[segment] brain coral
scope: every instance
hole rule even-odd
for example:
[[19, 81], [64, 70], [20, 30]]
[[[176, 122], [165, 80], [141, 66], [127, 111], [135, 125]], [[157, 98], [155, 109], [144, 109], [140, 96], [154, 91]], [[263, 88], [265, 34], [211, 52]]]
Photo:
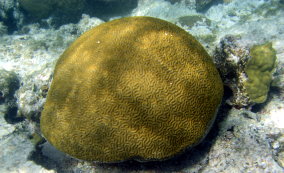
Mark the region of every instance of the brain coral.
[[63, 54], [57, 63], [52, 84], [50, 88], [41, 118], [41, 130], [46, 139], [58, 149], [74, 157], [85, 160], [91, 160], [103, 162], [115, 162], [133, 158], [140, 160], [164, 159], [172, 156], [182, 151], [186, 148], [198, 144], [205, 136], [215, 118], [216, 110], [221, 100], [223, 93], [223, 86], [218, 73], [210, 57], [199, 43], [188, 33], [173, 24], [159, 19], [148, 17], [129, 17], [111, 21], [100, 25], [86, 32], [73, 43]]

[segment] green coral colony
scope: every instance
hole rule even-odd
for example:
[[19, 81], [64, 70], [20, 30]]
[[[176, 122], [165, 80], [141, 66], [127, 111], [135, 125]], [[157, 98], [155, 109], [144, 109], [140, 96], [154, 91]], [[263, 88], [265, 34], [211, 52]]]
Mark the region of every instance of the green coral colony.
[[272, 43], [267, 43], [260, 45], [256, 45], [251, 48], [250, 53], [251, 58], [247, 63], [245, 69], [245, 71], [248, 77], [248, 81], [244, 83], [244, 85], [251, 101], [255, 103], [262, 103], [266, 101], [268, 92], [272, 81], [272, 73], [275, 68], [276, 56], [276, 52], [272, 47]]
[[195, 146], [204, 138], [214, 121], [217, 109], [221, 101], [223, 93], [223, 85], [218, 73], [211, 59], [200, 43], [185, 31], [171, 23], [159, 19], [148, 17], [129, 17], [111, 21], [100, 25], [86, 32], [73, 43], [63, 54], [58, 61], [55, 69], [53, 81], [47, 96], [47, 100], [41, 118], [41, 129], [45, 138], [58, 149], [76, 158], [90, 161], [113, 162], [131, 159], [144, 160], [162, 160], [173, 156], [189, 147]]

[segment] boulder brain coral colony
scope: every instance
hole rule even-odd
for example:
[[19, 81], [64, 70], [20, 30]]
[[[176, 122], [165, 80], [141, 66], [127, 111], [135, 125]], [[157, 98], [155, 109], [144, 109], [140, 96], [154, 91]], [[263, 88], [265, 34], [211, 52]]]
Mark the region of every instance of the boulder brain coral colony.
[[159, 160], [168, 158], [182, 151], [186, 148], [196, 145], [204, 138], [213, 122], [223, 94], [223, 85], [218, 73], [211, 59], [204, 49], [194, 38], [185, 31], [171, 23], [162, 20], [149, 17], [129, 17], [111, 21], [100, 25], [88, 31], [76, 40], [63, 54], [57, 63], [52, 84], [50, 88], [41, 118], [41, 130], [46, 139], [58, 149], [76, 158], [104, 162], [115, 162], [129, 159], [148, 160]]

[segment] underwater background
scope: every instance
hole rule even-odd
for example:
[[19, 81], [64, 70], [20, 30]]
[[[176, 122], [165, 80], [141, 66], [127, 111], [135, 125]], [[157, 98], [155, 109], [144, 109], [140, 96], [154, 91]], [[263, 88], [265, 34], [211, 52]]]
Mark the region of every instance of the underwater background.
[[[60, 1], [52, 0], [0, 0], [0, 172], [18, 172], [22, 173], [39, 172], [79, 173], [104, 172], [174, 172], [190, 173], [197, 172], [271, 172], [276, 173], [284, 172], [284, 40], [284, 0], [278, 0], [64, 0]], [[215, 123], [207, 136], [202, 143], [192, 149], [165, 161], [140, 162], [136, 161], [109, 164], [88, 162], [72, 158], [54, 148], [42, 138], [39, 128], [39, 119], [53, 75], [54, 68], [57, 60], [67, 47], [84, 32], [102, 23], [127, 16], [149, 16], [159, 18], [175, 24], [191, 34], [199, 41], [211, 56], [222, 77], [225, 88], [224, 96]]]

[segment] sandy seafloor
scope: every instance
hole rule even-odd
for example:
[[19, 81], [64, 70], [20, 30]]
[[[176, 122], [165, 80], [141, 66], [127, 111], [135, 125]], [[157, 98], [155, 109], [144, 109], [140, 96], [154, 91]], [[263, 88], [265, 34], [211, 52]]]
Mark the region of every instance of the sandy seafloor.
[[[183, 3], [172, 3], [162, 0], [139, 0], [136, 8], [132, 9], [129, 14], [112, 16], [109, 20], [126, 16], [150, 16], [160, 18], [179, 25], [198, 39], [212, 56], [222, 37], [227, 35], [240, 36], [243, 45], [251, 45], [271, 42], [277, 53], [277, 72], [273, 76], [279, 80], [277, 86], [271, 87], [267, 101], [262, 104], [253, 106], [252, 109], [236, 109], [225, 104], [220, 109], [216, 122], [208, 136], [199, 146], [176, 157], [167, 161], [143, 163], [132, 161], [115, 164], [90, 163], [73, 159], [59, 152], [46, 143], [35, 149], [33, 134], [38, 131], [38, 117], [45, 101], [45, 88], [50, 84], [55, 63], [61, 54], [68, 46], [73, 41], [83, 32], [95, 26], [104, 22], [102, 19], [83, 14], [80, 21], [76, 23], [65, 24], [59, 27], [48, 25], [44, 27], [36, 23], [26, 24], [19, 30], [8, 34], [6, 27], [0, 22], [0, 70], [10, 73], [14, 72], [16, 76], [11, 80], [18, 80], [19, 86], [9, 104], [14, 104], [14, 109], [7, 112], [8, 102], [1, 102], [0, 109], [0, 172], [42, 173], [49, 172], [81, 172], [85, 173], [98, 172], [203, 172], [214, 173], [225, 172], [236, 173], [240, 172], [263, 173], [279, 173], [284, 172], [284, 76], [284, 2], [277, 0], [225, 0], [215, 4], [200, 12], [196, 12], [193, 0], [188, 1], [187, 6]], [[193, 23], [184, 23], [179, 18], [185, 16], [197, 16], [203, 16]], [[11, 79], [5, 79], [2, 71], [0, 82]], [[48, 18], [45, 23], [49, 24], [52, 18]]]

